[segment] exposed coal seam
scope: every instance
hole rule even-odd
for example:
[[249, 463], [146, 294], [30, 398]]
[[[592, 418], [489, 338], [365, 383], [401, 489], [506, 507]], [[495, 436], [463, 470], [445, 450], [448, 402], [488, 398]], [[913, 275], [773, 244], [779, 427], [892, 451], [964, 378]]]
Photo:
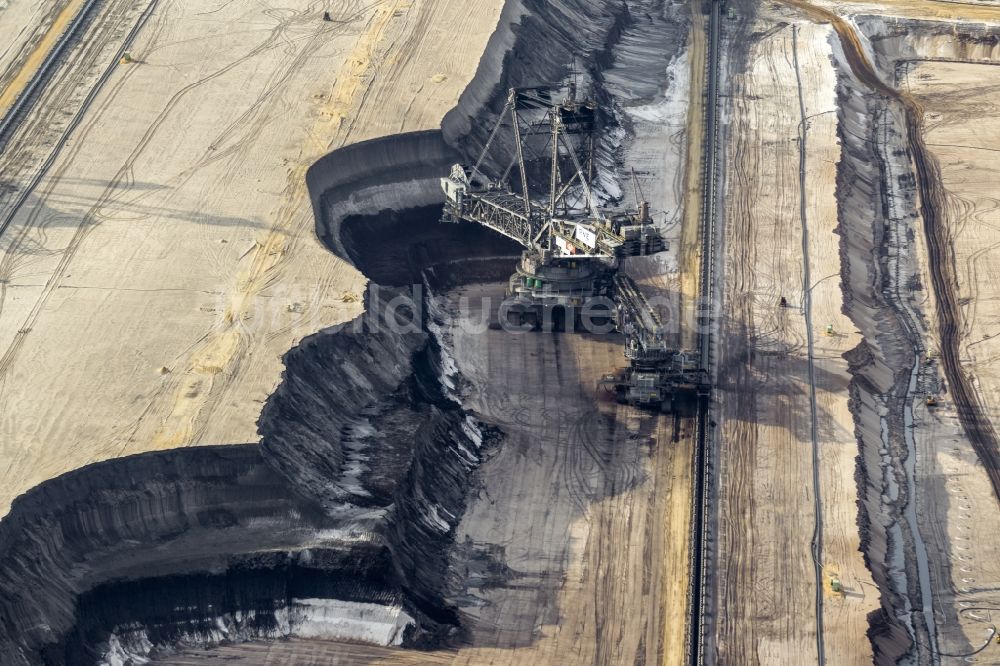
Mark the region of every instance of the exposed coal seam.
[[[85, 467], [41, 484], [15, 500], [10, 513], [0, 524], [0, 664], [71, 663], [78, 655], [93, 664], [95, 655], [73, 643], [78, 619], [85, 625], [90, 618], [77, 613], [78, 596], [110, 579], [147, 576], [149, 565], [159, 567], [164, 575], [194, 569], [224, 571], [230, 560], [262, 548], [292, 550], [317, 531], [334, 527], [317, 503], [296, 493], [283, 478], [266, 465], [255, 445], [235, 445], [143, 454]], [[155, 547], [169, 543], [175, 548], [176, 562], [164, 563], [155, 556]], [[199, 549], [200, 542], [216, 534], [226, 543], [226, 550], [206, 551]]]
[[[937, 304], [937, 317], [942, 365], [949, 383], [960, 422], [988, 474], [996, 498], [1000, 501], [1000, 441], [991, 421], [986, 415], [978, 395], [972, 387], [969, 375], [963, 370], [959, 356], [959, 309], [955, 292], [956, 285], [954, 250], [947, 225], [941, 217], [945, 204], [938, 161], [927, 151], [923, 138], [923, 109], [918, 100], [912, 96], [882, 83], [867, 60], [855, 57], [851, 62], [852, 69], [870, 85], [902, 104], [905, 110], [907, 137], [916, 174], [916, 183], [920, 193], [920, 206], [924, 232], [928, 248], [928, 264]], [[863, 54], [853, 30], [846, 26], [833, 23], [842, 40], [853, 41], [852, 48]]]
[[[461, 95], [458, 104], [442, 121], [442, 132], [445, 143], [455, 147], [466, 158], [475, 161], [493, 126], [483, 118], [496, 118], [503, 108], [508, 88], [547, 84], [567, 80], [574, 67], [581, 89], [590, 84], [590, 91], [602, 109], [610, 108], [612, 100], [603, 83], [602, 72], [613, 64], [613, 48], [631, 19], [627, 2], [620, 0], [508, 0], [504, 6], [497, 31], [492, 35], [476, 75]], [[503, 171], [513, 154], [514, 146], [511, 138], [502, 134], [497, 136], [484, 165], [489, 169]], [[597, 122], [606, 125], [612, 121], [602, 113]], [[599, 159], [611, 159], [606, 152]], [[611, 149], [606, 146], [600, 146], [605, 152]]]
[[[909, 377], [915, 358], [893, 304], [885, 294], [888, 288], [885, 251], [889, 213], [884, 183], [886, 175], [874, 143], [874, 127], [869, 123], [879, 103], [856, 90], [853, 80], [842, 74], [838, 86], [838, 131], [843, 152], [837, 171], [838, 229], [840, 236], [841, 273], [845, 312], [864, 334], [863, 342], [845, 355], [852, 378], [849, 385], [850, 405], [858, 447], [855, 477], [858, 490], [858, 520], [861, 551], [880, 593], [881, 608], [869, 616], [869, 632], [876, 663], [893, 663], [913, 647], [907, 630], [896, 618], [894, 610], [904, 605], [893, 585], [891, 554], [897, 547], [890, 525], [906, 525], [901, 513], [909, 494], [904, 487], [895, 502], [885, 502], [888, 493], [882, 467], [886, 458], [905, 455], [901, 441], [902, 415]], [[883, 519], [889, 510], [893, 522]], [[868, 216], [873, 209], [876, 214], [873, 221]]]
[[[416, 619], [404, 637], [413, 646], [434, 646], [462, 635], [454, 611], [443, 602], [449, 538], [462, 514], [468, 478], [479, 461], [469, 459], [470, 417], [441, 396], [436, 342], [421, 332], [410, 336], [365, 334], [364, 344], [347, 330], [317, 332], [285, 356], [287, 367], [281, 388], [269, 400], [260, 421], [263, 445], [193, 448], [105, 461], [43, 483], [16, 501], [0, 525], [0, 662], [5, 664], [91, 663], [114, 642], [120, 648], [146, 654], [158, 645], [166, 648], [180, 636], [207, 643], [287, 635], [289, 605], [302, 595], [400, 604]], [[387, 191], [403, 189], [410, 205], [428, 205], [437, 193], [436, 167], [454, 162], [454, 145], [481, 146], [474, 119], [500, 107], [507, 86], [563, 79], [575, 57], [584, 60], [596, 78], [627, 16], [626, 4], [613, 0], [509, 0], [473, 81], [439, 132], [420, 133], [347, 147], [319, 161], [306, 175], [320, 237], [342, 257], [339, 226], [329, 227], [323, 209], [339, 186], [340, 197], [366, 190], [365, 211], [406, 208]], [[373, 416], [381, 443], [394, 452], [356, 475], [361, 488], [340, 483], [350, 456], [330, 443], [366, 435]], [[317, 383], [306, 389], [314, 370], [334, 371], [363, 350], [395, 369], [364, 366], [360, 381], [373, 389], [369, 399]], [[373, 530], [362, 540], [317, 535], [336, 533], [367, 518]], [[454, 283], [462, 278], [453, 265], [440, 262], [431, 269]], [[296, 436], [306, 437], [318, 449], [281, 448]], [[339, 414], [341, 422], [317, 422], [317, 415]], [[428, 519], [428, 506], [454, 508]], [[481, 426], [482, 452], [494, 433]], [[172, 555], [165, 560], [156, 554], [169, 544]], [[229, 634], [211, 632], [225, 620]], [[327, 372], [312, 377], [331, 381]]]

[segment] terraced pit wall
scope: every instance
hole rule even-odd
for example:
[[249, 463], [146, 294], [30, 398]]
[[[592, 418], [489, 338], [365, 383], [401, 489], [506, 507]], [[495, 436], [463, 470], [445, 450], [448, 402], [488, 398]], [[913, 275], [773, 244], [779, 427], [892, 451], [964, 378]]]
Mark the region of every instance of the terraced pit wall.
[[[438, 645], [461, 636], [461, 623], [446, 599], [454, 572], [445, 571], [451, 533], [460, 519], [473, 473], [497, 433], [473, 420], [443, 392], [439, 348], [426, 331], [372, 319], [311, 335], [286, 355], [283, 382], [266, 403], [258, 424], [263, 445], [192, 448], [101, 462], [44, 483], [16, 500], [0, 525], [0, 661], [4, 664], [72, 664], [145, 657], [168, 651], [179, 641], [190, 645], [296, 636], [339, 638], [385, 644]], [[355, 260], [379, 249], [362, 242], [346, 248], [343, 238], [362, 239], [366, 225], [416, 207], [426, 220], [441, 201], [437, 182], [457, 156], [477, 153], [488, 129], [479, 121], [502, 106], [507, 87], [563, 79], [574, 59], [594, 61], [596, 78], [620, 27], [628, 20], [626, 5], [610, 0], [509, 0], [475, 78], [439, 132], [418, 133], [350, 146], [319, 161], [307, 175], [319, 237], [338, 255]], [[514, 249], [489, 244], [484, 252], [474, 236], [447, 247], [443, 254], [423, 253], [407, 269], [432, 269], [444, 283], [455, 284], [470, 274], [458, 260], [479, 253], [474, 278], [497, 272]], [[388, 311], [385, 302], [406, 292], [386, 290], [367, 304], [376, 317]]]
[[[441, 393], [436, 349], [422, 330], [397, 332], [385, 322], [363, 321], [360, 325], [313, 335], [287, 354], [285, 380], [266, 405], [259, 424], [264, 446], [211, 447], [142, 455], [99, 464], [53, 480], [18, 499], [0, 528], [0, 653], [3, 663], [90, 663], [109, 655], [143, 655], [176, 641], [205, 642], [318, 635], [382, 643], [437, 644], [458, 628], [440, 596], [447, 536], [463, 512], [465, 492], [485, 436], [477, 424]], [[385, 290], [384, 301], [368, 303], [373, 312], [386, 311], [385, 302], [399, 293]]]
[[[948, 567], [944, 553], [932, 552], [921, 536], [918, 514], [920, 503], [940, 501], [932, 495], [920, 495], [920, 466], [913, 439], [913, 403], [923, 395], [917, 388], [938, 383], [938, 367], [924, 362], [936, 323], [922, 308], [920, 290], [910, 277], [919, 273], [915, 239], [923, 235], [914, 152], [907, 111], [894, 95], [879, 94], [850, 75], [851, 67], [841, 59], [838, 90], [840, 138], [843, 150], [838, 177], [842, 272], [847, 313], [865, 336], [865, 342], [848, 355], [853, 377], [850, 388], [859, 450], [857, 473], [862, 550], [880, 592], [881, 609], [871, 614], [869, 635], [877, 663], [896, 663], [899, 659], [916, 658], [921, 664], [935, 659], [938, 624], [947, 614], [933, 607], [934, 582], [928, 572], [928, 559], [935, 558], [938, 567]], [[898, 86], [897, 66], [912, 60], [997, 61], [999, 39], [982, 26], [945, 24], [861, 16], [854, 21], [879, 80]]]
[[891, 277], [886, 273], [886, 243], [891, 230], [890, 211], [884, 185], [885, 162], [874, 141], [875, 126], [871, 119], [886, 113], [884, 102], [856, 88], [852, 80], [842, 76], [838, 87], [840, 134], [842, 153], [837, 180], [841, 241], [841, 276], [844, 287], [846, 313], [865, 335], [863, 343], [846, 355], [853, 378], [849, 388], [859, 450], [856, 478], [859, 492], [859, 527], [865, 560], [881, 593], [882, 609], [870, 618], [869, 636], [877, 658], [892, 663], [909, 650], [909, 633], [897, 619], [895, 609], [904, 607], [903, 599], [896, 591], [891, 578], [901, 562], [899, 555], [906, 547], [902, 513], [908, 499], [907, 493], [900, 494], [896, 474], [901, 472], [905, 449], [903, 437], [903, 407], [915, 355], [906, 341], [906, 333], [893, 306]]

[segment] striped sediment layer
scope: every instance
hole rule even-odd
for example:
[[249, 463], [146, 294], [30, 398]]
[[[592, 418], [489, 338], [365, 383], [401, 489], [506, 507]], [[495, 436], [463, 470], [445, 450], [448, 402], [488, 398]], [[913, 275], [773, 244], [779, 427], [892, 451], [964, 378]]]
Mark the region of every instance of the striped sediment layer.
[[[258, 423], [262, 445], [193, 448], [146, 454], [95, 464], [46, 482], [17, 499], [0, 525], [0, 663], [11, 664], [122, 662], [171, 650], [174, 645], [306, 636], [417, 646], [439, 645], [463, 635], [459, 617], [446, 599], [461, 586], [461, 576], [447, 570], [454, 529], [462, 517], [476, 467], [495, 440], [495, 431], [471, 418], [443, 389], [442, 345], [422, 327], [398, 321], [387, 303], [397, 298], [422, 300], [407, 287], [368, 295], [368, 315], [337, 329], [319, 331], [286, 354], [282, 383], [265, 405]], [[577, 57], [600, 68], [628, 15], [624, 5], [610, 0], [509, 0], [476, 76], [440, 131], [397, 136], [347, 147], [320, 160], [307, 174], [319, 237], [333, 251], [389, 284], [414, 284], [416, 276], [447, 286], [506, 272], [513, 246], [469, 229], [447, 243], [421, 242], [419, 252], [403, 254], [404, 271], [376, 258], [370, 234], [409, 228], [412, 241], [432, 232], [429, 222], [441, 200], [437, 181], [453, 162], [484, 143], [487, 130], [477, 120], [501, 108], [507, 87], [561, 79]]]
[[[426, 332], [364, 318], [339, 330], [317, 332], [287, 354], [283, 383], [266, 404], [259, 423], [264, 445], [197, 448], [147, 454], [96, 464], [47, 482], [18, 499], [0, 527], [0, 647], [3, 663], [93, 663], [102, 657], [144, 656], [178, 642], [195, 643], [316, 635], [389, 644], [436, 645], [459, 630], [455, 616], [441, 600], [448, 536], [463, 512], [466, 490], [484, 441], [484, 430], [443, 394], [437, 348]], [[379, 313], [399, 292], [384, 290], [367, 307]]]
[[[854, 378], [850, 386], [859, 450], [857, 473], [862, 550], [880, 593], [882, 607], [871, 615], [869, 634], [877, 663], [895, 663], [902, 658], [930, 661], [937, 639], [937, 621], [931, 608], [928, 558], [940, 555], [928, 552], [918, 528], [914, 469], [916, 453], [912, 432], [914, 391], [926, 374], [935, 372], [921, 362], [927, 350], [927, 321], [912, 297], [906, 277], [916, 274], [914, 236], [947, 231], [933, 228], [940, 223], [939, 176], [934, 165], [929, 169], [921, 137], [922, 110], [907, 92], [896, 92], [897, 69], [912, 60], [937, 59], [968, 62], [995, 61], [1000, 43], [986, 26], [945, 24], [870, 16], [855, 17], [854, 28], [838, 27], [856, 34], [851, 56], [840, 62], [842, 74], [838, 90], [843, 157], [838, 169], [838, 198], [846, 311], [865, 336], [865, 342], [848, 356]], [[970, 439], [975, 439], [984, 419], [959, 411]], [[938, 301], [954, 300], [946, 284], [934, 286]], [[952, 259], [944, 255], [932, 261], [932, 270], [947, 269]], [[945, 372], [957, 400], [957, 368]], [[988, 441], [982, 445], [989, 459], [991, 454]], [[941, 326], [943, 345], [949, 344]]]

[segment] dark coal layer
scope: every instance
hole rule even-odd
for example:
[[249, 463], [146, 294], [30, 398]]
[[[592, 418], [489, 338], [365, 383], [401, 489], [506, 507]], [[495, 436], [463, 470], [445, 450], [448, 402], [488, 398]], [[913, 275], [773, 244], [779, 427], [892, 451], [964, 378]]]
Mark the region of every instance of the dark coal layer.
[[414, 208], [443, 204], [443, 195], [439, 181], [460, 158], [460, 154], [446, 143], [440, 131], [421, 131], [375, 139], [341, 148], [320, 159], [307, 172], [306, 177], [316, 222], [316, 234], [332, 252], [347, 260], [352, 260], [341, 243], [341, 224], [347, 218], [355, 215], [370, 216], [384, 210]]
[[[876, 131], [871, 119], [885, 111], [885, 101], [859, 92], [851, 79], [843, 76], [838, 86], [840, 135], [842, 155], [838, 168], [837, 189], [842, 275], [845, 311], [865, 336], [863, 343], [846, 355], [851, 373], [850, 401], [859, 447], [855, 477], [859, 492], [858, 517], [862, 553], [880, 592], [881, 608], [871, 615], [869, 635], [877, 663], [894, 663], [913, 647], [906, 630], [896, 619], [895, 609], [903, 606], [892, 582], [893, 559], [901, 533], [893, 527], [903, 522], [901, 514], [906, 495], [899, 498], [894, 508], [882, 504], [889, 495], [885, 466], [891, 450], [897, 458], [901, 449], [902, 405], [914, 358], [903, 328], [890, 302], [884, 250], [889, 219], [884, 181], [884, 165], [874, 142]], [[894, 512], [894, 520], [887, 520], [887, 512]], [[884, 423], [894, 434], [883, 433]]]
[[[182, 575], [191, 571], [225, 571], [231, 561], [265, 549], [294, 553], [318, 531], [333, 525], [317, 503], [297, 493], [263, 459], [256, 445], [196, 448], [134, 456], [83, 468], [47, 482], [16, 499], [0, 527], [0, 664], [38, 663], [63, 663], [78, 616], [84, 620], [88, 634], [112, 628], [94, 626], [94, 617], [78, 615], [77, 595], [111, 580], [147, 577], [151, 570], [167, 575]], [[92, 655], [90, 651], [76, 644], [70, 654]]]
[[61, 642], [43, 649], [44, 662], [84, 666], [95, 662], [106, 654], [105, 646], [113, 629], [117, 640], [126, 645], [137, 645], [144, 640], [156, 645], [170, 645], [192, 636], [210, 636], [218, 632], [219, 616], [205, 613], [205, 609], [221, 609], [242, 638], [278, 638], [288, 633], [282, 612], [295, 607], [297, 599], [332, 599], [389, 605], [405, 605], [406, 600], [400, 591], [386, 583], [393, 578], [391, 555], [385, 548], [370, 546], [339, 549], [314, 549], [302, 553], [272, 552], [230, 556], [222, 573], [216, 574], [201, 572], [101, 584], [81, 595], [77, 602], [77, 624]]
[[340, 328], [315, 333], [287, 354], [282, 384], [265, 406], [259, 424], [263, 446], [212, 447], [142, 455], [98, 464], [49, 481], [18, 499], [0, 527], [0, 659], [1, 663], [93, 663], [113, 647], [144, 656], [182, 640], [201, 643], [281, 637], [297, 633], [291, 614], [308, 624], [309, 608], [301, 600], [332, 599], [400, 606], [413, 621], [402, 636], [410, 645], [437, 645], [458, 631], [456, 613], [441, 600], [450, 535], [463, 512], [468, 481], [491, 434], [444, 395], [438, 348], [420, 326], [411, 327], [404, 318], [378, 319], [393, 299], [408, 298], [408, 292], [382, 289], [370, 297], [367, 316]]
[[[602, 72], [612, 64], [612, 47], [616, 44], [625, 25], [631, 20], [628, 3], [617, 0], [508, 0], [505, 4], [497, 29], [491, 37], [476, 75], [462, 94], [456, 107], [445, 116], [441, 126], [444, 139], [449, 145], [458, 147], [466, 159], [476, 159], [492, 128], [492, 123], [483, 121], [497, 116], [504, 106], [508, 88], [550, 84], [566, 80], [575, 66], [580, 87], [589, 87], [604, 109], [608, 107], [610, 100], [601, 83]], [[514, 153], [513, 140], [501, 134], [497, 136], [485, 166], [502, 172]]]
[[[903, 110], [882, 95], [873, 95], [848, 75], [846, 64], [838, 86], [840, 134], [843, 153], [838, 169], [838, 190], [845, 310], [865, 337], [864, 342], [847, 356], [852, 372], [851, 398], [859, 449], [857, 469], [861, 547], [880, 594], [881, 608], [871, 614], [869, 632], [876, 663], [894, 663], [907, 659], [922, 663], [932, 661], [935, 626], [942, 618], [925, 617], [918, 561], [927, 557], [916, 523], [907, 519], [917, 489], [907, 481], [906, 464], [914, 452], [907, 446], [906, 404], [914, 399], [910, 386], [912, 375], [920, 387], [936, 381], [935, 369], [920, 362], [924, 352], [925, 325], [910, 284], [900, 284], [904, 277], [914, 274], [912, 241], [918, 230], [915, 182]], [[930, 47], [936, 58], [958, 61], [995, 61], [1000, 55], [1000, 38], [983, 25], [926, 22], [864, 15], [855, 21], [872, 46], [870, 53], [881, 80], [895, 82], [900, 69]]]
[[[446, 602], [452, 534], [462, 515], [474, 470], [497, 433], [475, 421], [446, 396], [438, 343], [422, 329], [387, 326], [385, 302], [403, 294], [390, 290], [367, 303], [374, 317], [312, 335], [286, 355], [282, 384], [269, 399], [258, 422], [263, 444], [182, 449], [102, 462], [46, 482], [16, 500], [0, 525], [0, 664], [91, 663], [112, 649], [142, 657], [179, 641], [210, 644], [223, 640], [249, 640], [294, 635], [288, 612], [297, 600], [323, 598], [400, 605], [413, 620], [403, 636], [406, 645], [436, 645], [461, 633], [454, 611]], [[362, 143], [335, 151], [310, 168], [307, 178], [319, 236], [331, 250], [394, 284], [408, 283], [419, 272], [443, 286], [507, 274], [512, 246], [479, 230], [455, 228], [453, 244], [429, 238], [433, 206], [441, 205], [439, 179], [466, 150], [477, 152], [488, 130], [478, 120], [501, 108], [507, 87], [562, 79], [576, 58], [596, 78], [628, 13], [618, 0], [509, 0], [474, 80], [439, 132], [420, 132]], [[402, 273], [376, 257], [372, 242], [380, 229], [404, 234], [392, 251], [407, 258]]]
[[469, 479], [480, 461], [479, 451], [492, 434], [447, 397], [440, 381], [444, 374], [435, 342], [407, 315], [422, 308], [416, 296], [412, 310], [393, 311], [387, 306], [396, 297], [409, 297], [409, 293], [380, 289], [378, 300], [370, 300], [359, 326], [312, 335], [287, 354], [282, 383], [266, 404], [259, 422], [265, 456], [297, 486], [318, 499], [329, 515], [339, 515], [354, 533], [364, 533], [389, 551], [392, 568], [391, 584], [402, 592], [407, 607], [421, 624], [408, 638], [411, 644], [433, 645], [456, 630], [454, 612], [441, 601], [449, 537], [464, 511]]
[[440, 222], [442, 205], [431, 205], [399, 211], [388, 209], [380, 211], [375, 215], [355, 215], [347, 217], [341, 225], [342, 244], [349, 258], [367, 277], [378, 284], [396, 286], [419, 284], [426, 270], [438, 265], [461, 262], [463, 271], [491, 265], [481, 260], [499, 257], [500, 272], [490, 270], [467, 276], [468, 279], [504, 279], [513, 273], [516, 260], [522, 249], [520, 245], [501, 235], [475, 224], [444, 224]]

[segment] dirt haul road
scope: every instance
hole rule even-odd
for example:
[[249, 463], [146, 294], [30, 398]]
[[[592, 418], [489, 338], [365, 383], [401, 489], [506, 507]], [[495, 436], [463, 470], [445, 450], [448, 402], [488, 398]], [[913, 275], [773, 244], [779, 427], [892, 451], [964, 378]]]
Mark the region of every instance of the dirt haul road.
[[[725, 304], [721, 320], [719, 374], [719, 550], [716, 591], [725, 616], [718, 618], [716, 640], [720, 663], [870, 663], [872, 656], [864, 641], [868, 612], [878, 606], [858, 545], [854, 460], [857, 450], [847, 392], [849, 376], [843, 354], [860, 340], [841, 310], [835, 182], [839, 150], [834, 89], [836, 81], [830, 58], [829, 29], [796, 20], [780, 10], [761, 10], [752, 29], [759, 36], [750, 46], [744, 69], [733, 80], [732, 115], [726, 159]], [[831, 593], [830, 579], [840, 578], [844, 592]]]
[[[904, 496], [909, 496], [907, 554], [904, 566], [896, 565], [902, 584], [881, 586], [881, 598], [897, 600], [889, 613], [898, 627], [908, 626], [910, 648], [901, 647], [906, 638], [886, 639], [882, 649], [914, 649], [922, 658], [969, 656], [986, 647], [992, 630], [983, 611], [994, 604], [988, 588], [974, 583], [996, 577], [993, 539], [970, 540], [970, 520], [990, 520], [995, 513], [999, 479], [997, 437], [980, 372], [990, 376], [989, 362], [981, 369], [962, 339], [971, 341], [966, 306], [972, 303], [972, 312], [990, 297], [979, 293], [975, 277], [963, 269], [956, 240], [965, 232], [965, 221], [985, 214], [974, 210], [975, 189], [964, 191], [965, 177], [944, 178], [935, 148], [931, 150], [925, 136], [929, 121], [934, 128], [941, 126], [943, 107], [928, 117], [920, 81], [935, 79], [925, 72], [911, 87], [893, 77], [912, 68], [908, 58], [994, 61], [988, 27], [975, 26], [979, 42], [964, 35], [971, 29], [961, 24], [904, 22], [899, 31], [894, 22], [865, 17], [848, 20], [837, 14], [860, 10], [859, 6], [838, 4], [834, 10], [793, 0], [785, 3], [810, 20], [833, 27], [847, 70], [865, 93], [878, 95], [890, 118], [899, 117], [898, 137], [892, 131], [893, 120], [874, 120], [883, 154], [909, 158], [904, 166], [884, 159], [888, 210], [906, 212], [906, 218], [891, 217], [887, 234], [898, 236], [921, 233], [915, 257], [924, 270], [896, 290], [892, 311], [916, 310], [926, 312], [928, 331], [919, 317], [900, 315], [907, 333], [894, 343], [922, 355], [926, 349], [932, 358], [926, 371], [915, 368], [913, 376], [921, 390], [936, 391], [933, 373], [940, 363], [947, 394], [940, 409], [925, 409], [911, 388], [898, 418], [906, 430], [896, 435], [916, 442], [899, 471], [906, 470]], [[977, 107], [983, 108], [990, 86], [965, 80]], [[969, 120], [970, 110], [948, 106], [953, 123]], [[922, 283], [932, 287], [924, 303], [913, 300]], [[912, 251], [892, 241], [882, 241], [890, 246], [888, 253]], [[996, 10], [976, 9], [972, 12], [997, 21]], [[869, 513], [869, 517], [891, 523], [892, 517]], [[933, 3], [914, 3], [911, 9], [938, 6]], [[905, 15], [924, 15], [893, 5]], [[911, 229], [908, 218], [916, 218], [920, 224]], [[907, 209], [907, 196], [913, 201], [913, 213]], [[964, 8], [953, 10], [952, 17], [962, 15]], [[895, 371], [909, 373], [909, 367], [895, 367]], [[902, 423], [911, 410], [915, 418]], [[866, 476], [879, 473], [869, 467]]]
[[[797, 0], [786, 0], [786, 4], [800, 10], [815, 20], [830, 23], [836, 31], [845, 55], [855, 77], [874, 92], [882, 94], [898, 102], [905, 109], [907, 138], [914, 166], [931, 280], [937, 304], [936, 315], [942, 367], [954, 397], [955, 406], [966, 434], [983, 464], [992, 484], [994, 494], [1000, 502], [1000, 440], [991, 420], [987, 417], [969, 377], [962, 367], [959, 350], [959, 312], [957, 300], [954, 251], [944, 219], [945, 201], [938, 162], [923, 143], [924, 108], [918, 97], [887, 84], [875, 71], [854, 27], [834, 12]], [[997, 20], [997, 14], [991, 13], [990, 18]]]
[[[921, 101], [924, 112], [924, 146], [938, 163], [945, 205], [940, 220], [953, 248], [960, 360], [986, 416], [995, 422], [1000, 404], [1000, 379], [996, 365], [997, 353], [992, 302], [997, 298], [996, 254], [997, 204], [995, 197], [996, 158], [989, 135], [981, 130], [1000, 114], [1000, 73], [995, 56], [980, 63], [931, 60], [946, 54], [927, 52], [928, 60], [915, 60], [900, 68], [899, 86]], [[929, 491], [939, 500], [925, 502], [924, 536], [939, 555], [931, 564], [935, 608], [940, 610], [938, 645], [944, 654], [963, 654], [979, 648], [990, 635], [990, 614], [980, 609], [996, 607], [1000, 599], [990, 582], [1000, 579], [997, 540], [981, 532], [983, 520], [996, 514], [996, 504], [986, 472], [962, 435], [962, 425], [950, 395], [942, 394], [938, 406], [918, 409], [918, 444]], [[932, 291], [921, 303], [928, 313], [938, 306]], [[921, 281], [930, 284], [930, 266], [922, 261]], [[937, 349], [939, 337], [931, 329], [929, 348]]]

